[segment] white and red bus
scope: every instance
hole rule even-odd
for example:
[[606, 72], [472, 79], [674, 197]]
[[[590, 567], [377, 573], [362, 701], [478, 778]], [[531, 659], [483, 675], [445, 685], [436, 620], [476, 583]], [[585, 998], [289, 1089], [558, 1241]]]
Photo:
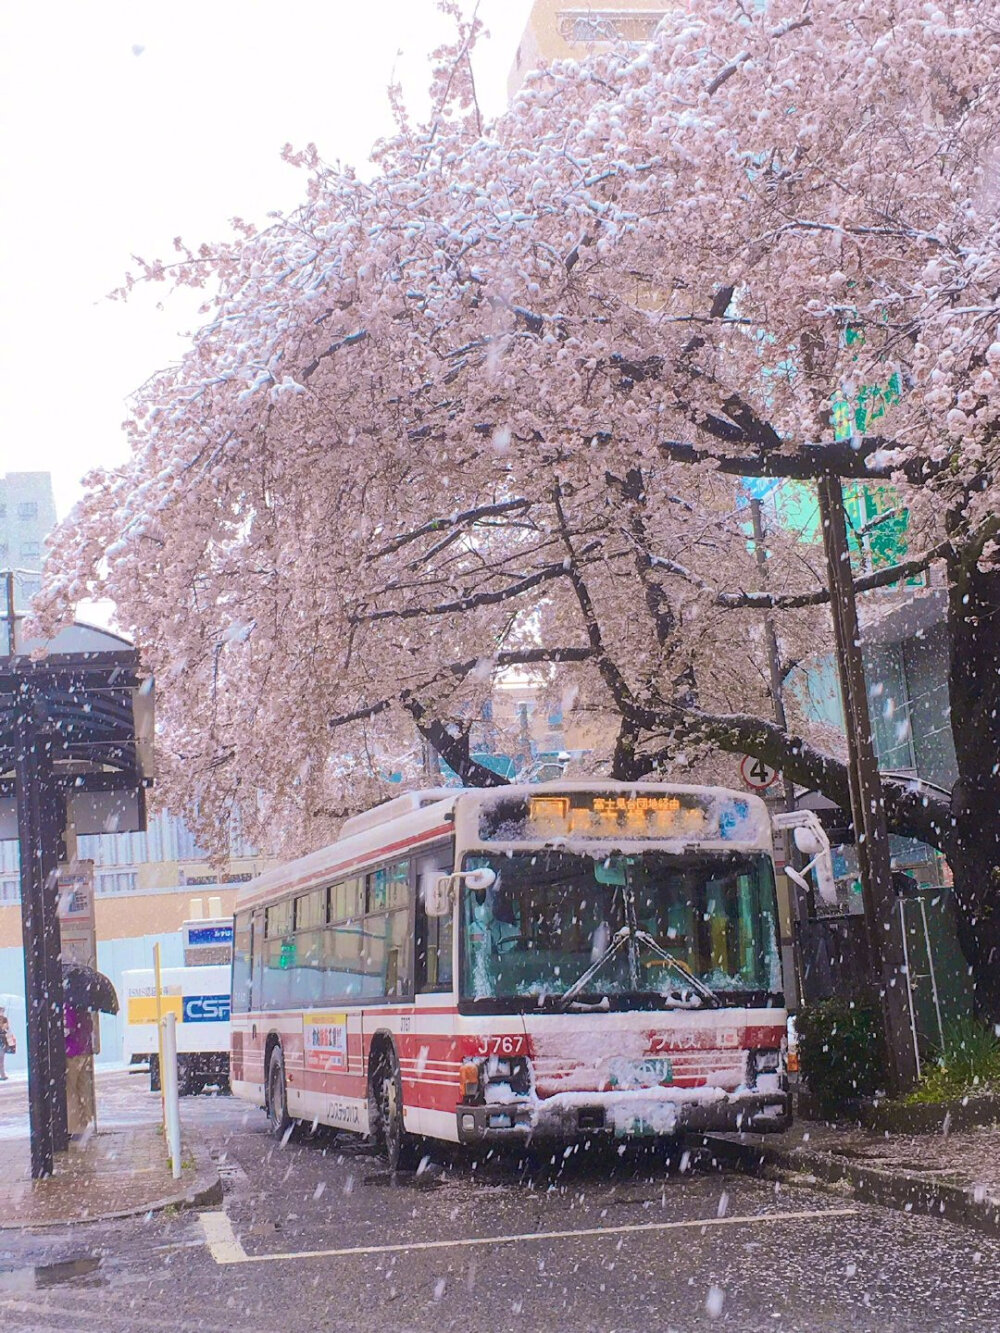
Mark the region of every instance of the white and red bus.
[[782, 1131], [791, 1120], [784, 1055], [786, 1022], [769, 817], [761, 799], [717, 788], [600, 782], [560, 782], [495, 789], [437, 789], [405, 795], [345, 822], [340, 841], [243, 885], [237, 905], [233, 972], [231, 1077], [233, 1093], [265, 1108], [277, 1135], [301, 1120], [372, 1135], [384, 1145], [393, 1167], [417, 1152], [421, 1137], [469, 1144], [674, 1135], [685, 1129]]

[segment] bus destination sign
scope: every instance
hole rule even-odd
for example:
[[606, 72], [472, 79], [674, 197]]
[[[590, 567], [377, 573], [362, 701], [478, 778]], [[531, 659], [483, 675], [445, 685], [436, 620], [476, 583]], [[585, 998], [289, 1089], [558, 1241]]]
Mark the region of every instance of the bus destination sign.
[[574, 838], [598, 840], [647, 840], [711, 838], [720, 836], [720, 814], [714, 801], [693, 793], [628, 791], [617, 793], [574, 791], [496, 800], [484, 805], [480, 812], [479, 835], [485, 841], [523, 841]]

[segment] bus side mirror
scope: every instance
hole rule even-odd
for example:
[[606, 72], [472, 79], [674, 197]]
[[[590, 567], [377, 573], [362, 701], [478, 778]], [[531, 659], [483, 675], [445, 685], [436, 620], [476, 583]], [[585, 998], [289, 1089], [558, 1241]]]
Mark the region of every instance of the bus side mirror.
[[496, 873], [491, 867], [481, 867], [465, 873], [463, 877], [468, 888], [474, 892], [481, 893], [486, 891], [493, 886], [496, 881]]
[[824, 849], [822, 844], [812, 828], [803, 825], [795, 827], [792, 831], [795, 844], [798, 850], [805, 855], [811, 857], [818, 855]]
[[815, 877], [817, 890], [821, 899], [829, 905], [836, 905], [838, 900], [831, 854], [829, 850], [821, 849], [811, 864]]
[[801, 853], [812, 858], [801, 872], [790, 865], [784, 866], [785, 874], [805, 891], [809, 891], [809, 884], [805, 877], [811, 869], [814, 873], [817, 890], [823, 901], [833, 906], [838, 902], [830, 839], [813, 811], [795, 811], [775, 815], [772, 820], [776, 829], [790, 829], [796, 846]]
[[431, 872], [423, 878], [422, 895], [427, 916], [437, 918], [449, 915], [454, 901], [454, 881], [451, 875], [440, 875], [435, 872]]

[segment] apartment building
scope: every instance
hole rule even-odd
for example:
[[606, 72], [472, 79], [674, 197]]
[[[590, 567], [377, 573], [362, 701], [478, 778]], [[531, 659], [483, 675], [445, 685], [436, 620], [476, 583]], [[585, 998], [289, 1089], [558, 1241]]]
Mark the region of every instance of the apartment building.
[[15, 609], [21, 613], [25, 610], [32, 595], [38, 590], [46, 539], [57, 521], [51, 476], [45, 472], [11, 472], [0, 477], [0, 571], [14, 570]]
[[536, 0], [530, 13], [508, 77], [508, 96], [513, 97], [531, 71], [543, 63], [561, 59], [582, 59], [592, 52], [595, 46], [612, 41], [645, 42], [650, 39], [657, 25], [670, 7], [661, 0], [602, 0], [598, 3], [568, 3], [564, 0]]

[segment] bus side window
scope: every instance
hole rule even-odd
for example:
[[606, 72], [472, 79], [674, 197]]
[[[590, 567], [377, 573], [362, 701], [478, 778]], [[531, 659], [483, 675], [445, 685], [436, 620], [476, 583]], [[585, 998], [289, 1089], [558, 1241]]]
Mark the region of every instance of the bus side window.
[[262, 1005], [264, 924], [264, 915], [262, 910], [256, 910], [251, 917], [250, 1004], [250, 1009], [260, 1009]]
[[412, 995], [412, 942], [410, 934], [410, 861], [402, 860], [368, 873], [367, 879], [367, 911], [364, 921], [363, 982], [364, 994], [379, 998], [405, 998]]
[[423, 993], [450, 992], [453, 986], [453, 961], [454, 911], [445, 916], [429, 916], [426, 911], [424, 891], [431, 878], [452, 873], [453, 857], [450, 848], [421, 857], [417, 862], [416, 943], [416, 990]]
[[251, 917], [249, 912], [236, 915], [234, 930], [234, 947], [232, 967], [232, 1008], [234, 1012], [246, 1012], [250, 1009], [251, 955]]
[[263, 947], [263, 990], [260, 1007], [267, 1009], [279, 1009], [291, 1007], [295, 1001], [292, 992], [293, 971], [296, 960], [296, 943], [293, 931], [293, 905], [290, 898], [266, 907], [264, 915], [265, 935]]

